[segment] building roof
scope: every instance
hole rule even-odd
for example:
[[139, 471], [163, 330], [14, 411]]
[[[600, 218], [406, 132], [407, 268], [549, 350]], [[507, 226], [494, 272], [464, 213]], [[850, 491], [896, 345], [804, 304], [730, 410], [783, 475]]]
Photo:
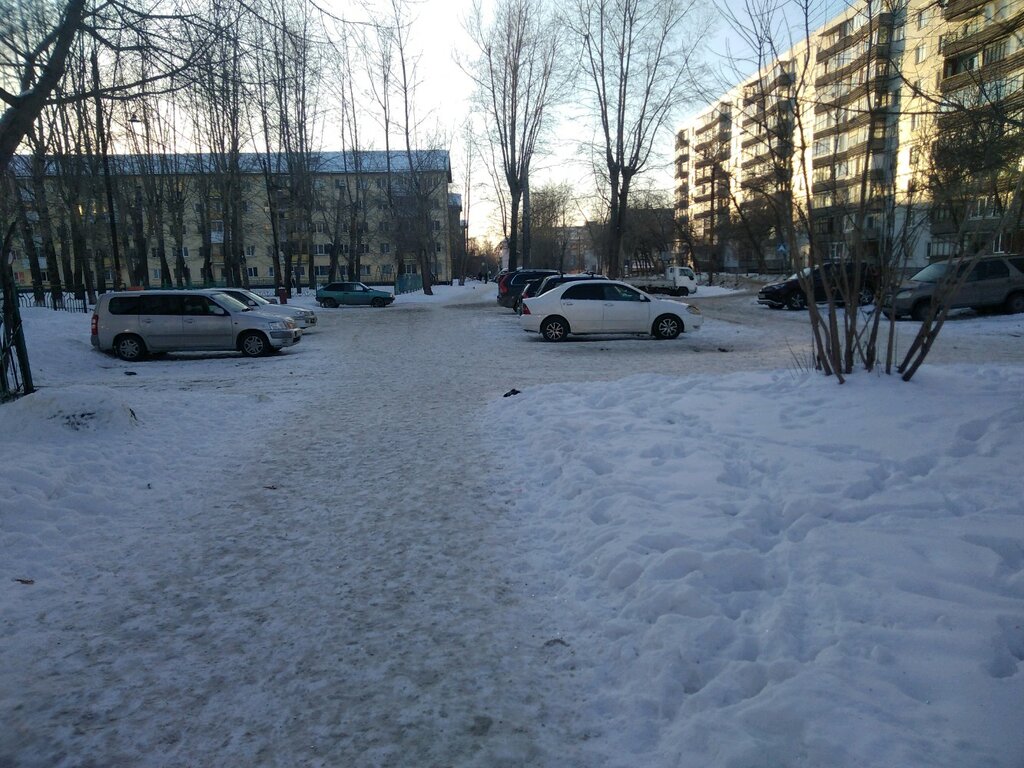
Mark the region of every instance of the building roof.
[[[446, 172], [450, 182], [451, 174], [448, 150], [414, 150], [409, 154], [403, 151], [316, 152], [309, 155], [309, 171], [321, 174], [385, 173], [390, 169], [392, 173], [406, 174], [412, 170]], [[214, 171], [225, 161], [225, 157], [210, 153], [181, 153], [161, 155], [124, 154], [108, 156], [112, 173], [119, 175], [133, 175], [143, 169], [148, 173], [197, 173]], [[262, 153], [240, 153], [239, 166], [242, 173], [251, 174], [262, 173], [269, 157], [271, 173], [288, 173], [289, 157], [286, 153], [280, 152], [269, 155]], [[102, 172], [99, 156], [65, 156], [60, 158], [46, 157], [46, 175], [56, 175], [60, 166], [77, 162], [81, 164], [85, 174]], [[12, 160], [11, 169], [15, 176], [29, 176], [31, 168], [31, 155], [16, 155]]]

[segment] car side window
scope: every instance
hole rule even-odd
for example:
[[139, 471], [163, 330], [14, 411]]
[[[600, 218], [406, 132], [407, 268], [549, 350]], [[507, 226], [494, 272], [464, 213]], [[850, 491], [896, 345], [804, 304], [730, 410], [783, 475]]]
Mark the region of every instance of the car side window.
[[1005, 263], [999, 259], [993, 259], [978, 265], [984, 267], [978, 279], [986, 280], [997, 279], [1004, 279], [1009, 277], [1009, 269]]
[[605, 296], [602, 285], [586, 284], [580, 284], [576, 285], [571, 285], [562, 295], [562, 300], [604, 300]]
[[637, 291], [626, 286], [611, 284], [596, 287], [605, 289], [604, 290], [606, 300], [615, 301], [642, 301], [642, 295]]
[[108, 306], [110, 314], [115, 315], [130, 315], [139, 314], [139, 296], [122, 296], [111, 298]]
[[1024, 257], [1014, 257], [1008, 259], [1008, 260], [1018, 272], [1024, 273]]
[[142, 295], [140, 298], [140, 305], [139, 314], [144, 315], [181, 315], [183, 311], [183, 296], [171, 295]]
[[201, 316], [219, 314], [213, 307], [219, 307], [206, 296], [186, 296], [184, 299], [184, 314], [192, 316]]

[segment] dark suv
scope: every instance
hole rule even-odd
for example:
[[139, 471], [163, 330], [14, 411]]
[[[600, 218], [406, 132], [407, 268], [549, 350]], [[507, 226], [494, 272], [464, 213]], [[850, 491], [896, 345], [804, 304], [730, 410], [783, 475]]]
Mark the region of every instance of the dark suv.
[[[781, 282], [766, 285], [759, 291], [757, 302], [775, 309], [784, 307], [794, 310], [806, 309], [807, 297], [801, 284], [800, 277], [812, 280], [815, 303], [822, 303], [828, 300], [826, 281], [836, 302], [842, 303], [841, 290], [844, 284], [852, 283], [857, 273], [856, 265], [849, 262], [827, 263], [818, 267], [808, 267]], [[859, 267], [859, 285], [856, 289], [858, 304], [863, 305], [874, 303], [878, 283], [876, 270], [862, 263]]]
[[508, 273], [498, 281], [498, 287], [497, 302], [502, 306], [513, 310], [516, 306], [526, 282], [535, 278], [558, 274], [557, 270], [543, 269], [526, 269]]

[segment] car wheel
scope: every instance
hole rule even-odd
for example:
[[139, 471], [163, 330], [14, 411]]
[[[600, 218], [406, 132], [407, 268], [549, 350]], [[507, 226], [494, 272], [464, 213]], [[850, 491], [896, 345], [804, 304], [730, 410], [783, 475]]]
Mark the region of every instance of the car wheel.
[[667, 340], [677, 338], [682, 331], [682, 324], [677, 317], [670, 315], [663, 315], [656, 320], [653, 327], [652, 334], [655, 338]]
[[910, 315], [915, 321], [922, 322], [925, 320], [929, 313], [930, 303], [928, 300], [918, 301], [913, 307]]
[[676, 289], [675, 294], [677, 296], [684, 296], [684, 297], [689, 295], [689, 288], [685, 287], [680, 287]]
[[329, 308], [338, 308], [338, 303], [336, 299], [330, 298], [325, 298], [320, 302], [322, 307]]
[[140, 360], [146, 356], [147, 352], [144, 341], [138, 336], [133, 334], [126, 334], [118, 337], [115, 340], [113, 349], [117, 357], [128, 362], [134, 362]]
[[860, 306], [866, 306], [874, 303], [875, 297], [873, 289], [868, 286], [863, 286], [858, 293], [858, 302]]
[[557, 317], [546, 319], [541, 328], [541, 333], [544, 339], [552, 342], [563, 341], [569, 333], [569, 327], [567, 323], [563, 318]]
[[376, 297], [371, 300], [371, 306], [377, 308], [381, 308], [385, 306], [384, 299], [380, 298], [381, 297]]
[[246, 332], [240, 339], [239, 344], [240, 351], [247, 357], [258, 357], [268, 354], [271, 349], [269, 342], [263, 334], [255, 331]]
[[1012, 314], [1024, 313], [1024, 292], [1015, 292], [1008, 296], [1004, 305], [1006, 312]]
[[799, 290], [792, 295], [791, 295], [786, 304], [787, 308], [791, 310], [801, 310], [806, 309], [807, 304], [805, 295], [802, 290]]

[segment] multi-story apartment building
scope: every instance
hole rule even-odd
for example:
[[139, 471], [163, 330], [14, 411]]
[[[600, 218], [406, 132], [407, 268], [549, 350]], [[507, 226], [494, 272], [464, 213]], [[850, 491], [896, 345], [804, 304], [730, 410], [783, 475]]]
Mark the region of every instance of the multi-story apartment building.
[[[414, 151], [411, 170], [407, 154], [365, 151], [356, 158], [350, 153], [320, 153], [313, 158], [301, 183], [286, 171], [269, 172], [266, 157], [242, 154], [232, 174], [200, 154], [153, 157], [117, 156], [109, 158], [111, 198], [115, 200], [112, 228], [104, 193], [105, 174], [92, 174], [83, 188], [90, 191], [73, 210], [68, 210], [66, 166], [60, 157], [46, 164], [43, 196], [31, 179], [32, 167], [27, 160], [16, 165], [31, 245], [22, 238], [14, 255], [15, 280], [22, 286], [33, 285], [29, 250], [34, 247], [45, 284], [58, 254], [86, 249], [88, 257], [75, 253], [76, 264], [82, 261], [108, 287], [120, 284], [247, 284], [265, 286], [285, 283], [307, 285], [328, 280], [333, 257], [338, 276], [375, 283], [393, 283], [402, 275], [416, 275], [424, 265], [438, 282], [451, 280], [453, 259], [464, 238], [459, 223], [460, 197], [448, 195], [451, 173], [447, 151]], [[292, 268], [287, 277], [281, 273], [287, 263]], [[67, 226], [74, 216], [76, 227]]]
[[676, 212], [695, 258], [717, 269], [777, 270], [856, 253], [867, 260], [885, 260], [912, 269], [955, 253], [1020, 248], [1019, 190], [1015, 195], [1008, 180], [1021, 171], [1024, 100], [1024, 0], [951, 0], [940, 7], [926, 0], [895, 0], [853, 7], [771, 62], [757, 75], [731, 89], [679, 131], [676, 137]]

